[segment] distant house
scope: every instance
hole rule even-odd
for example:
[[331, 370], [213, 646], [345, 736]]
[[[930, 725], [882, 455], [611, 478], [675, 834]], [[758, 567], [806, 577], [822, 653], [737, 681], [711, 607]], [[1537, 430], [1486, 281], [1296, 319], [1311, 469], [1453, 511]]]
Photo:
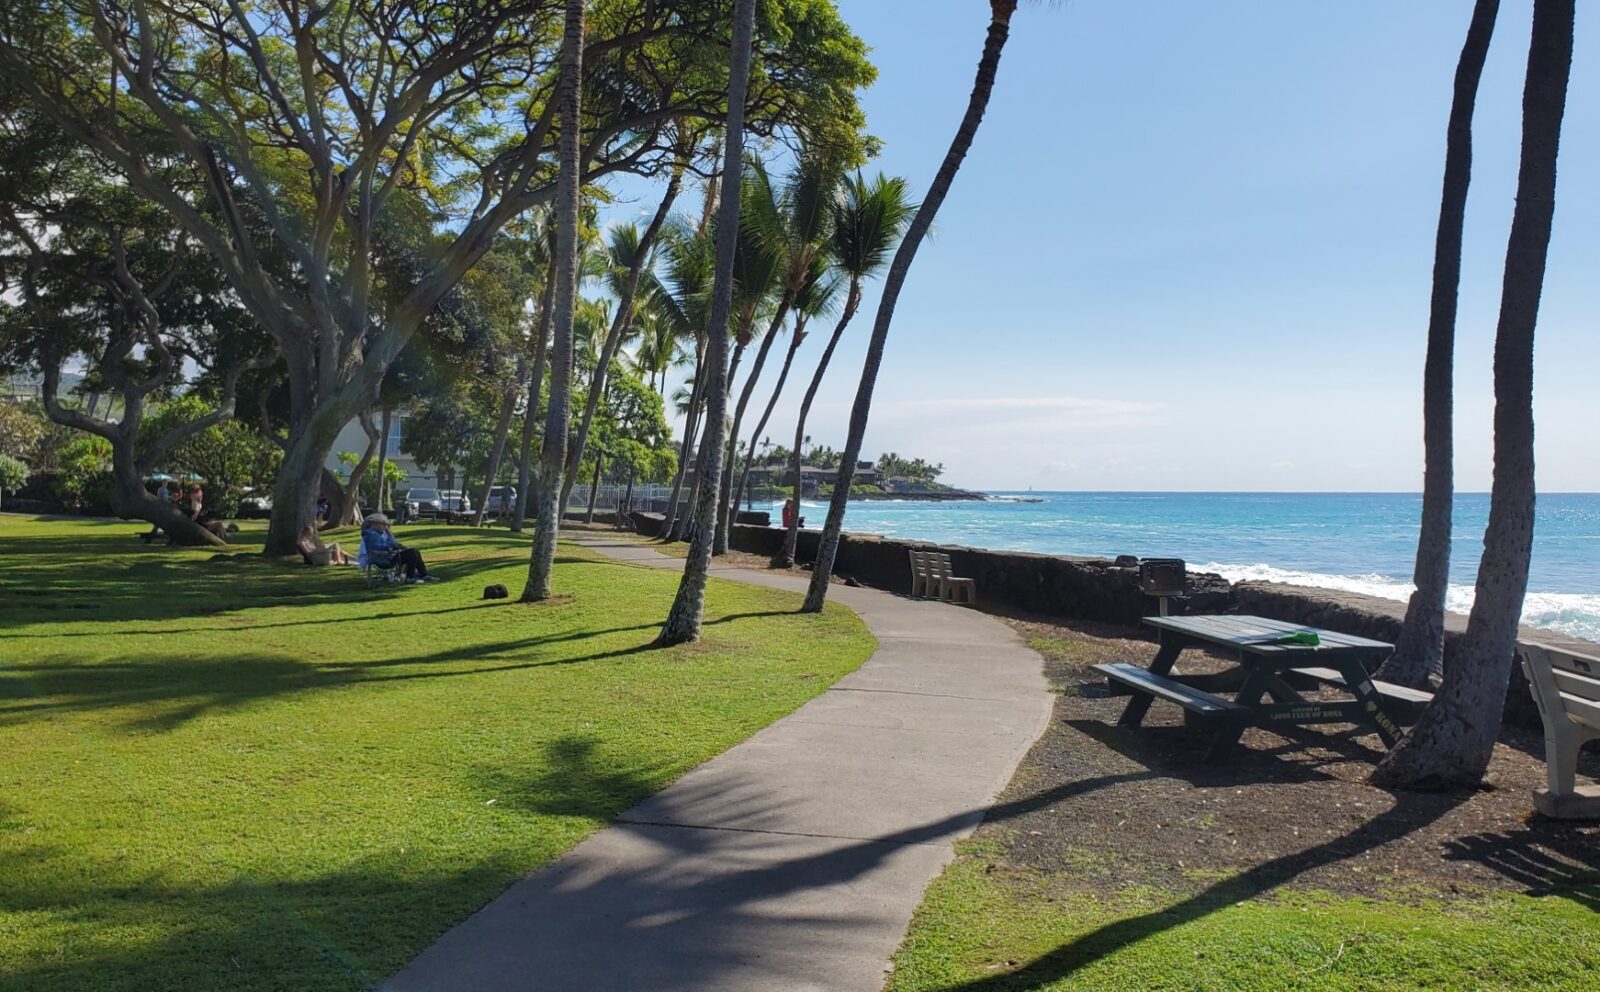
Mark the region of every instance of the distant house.
[[[406, 414], [397, 410], [391, 417], [386, 457], [406, 474], [406, 479], [395, 485], [394, 492], [401, 492], [414, 487], [436, 488], [440, 486], [440, 473], [424, 469], [404, 448]], [[368, 439], [357, 419], [351, 419], [340, 431], [331, 449], [325, 466], [336, 474], [346, 471], [338, 456], [342, 452], [352, 452], [358, 456], [366, 450]]]
[[[836, 484], [840, 469], [803, 464], [799, 470], [802, 494], [817, 492], [820, 486]], [[794, 486], [794, 474], [787, 465], [770, 463], [752, 468], [752, 476], [764, 476], [769, 484], [788, 486]], [[880, 476], [872, 462], [859, 462], [854, 477], [854, 483], [876, 485]]]

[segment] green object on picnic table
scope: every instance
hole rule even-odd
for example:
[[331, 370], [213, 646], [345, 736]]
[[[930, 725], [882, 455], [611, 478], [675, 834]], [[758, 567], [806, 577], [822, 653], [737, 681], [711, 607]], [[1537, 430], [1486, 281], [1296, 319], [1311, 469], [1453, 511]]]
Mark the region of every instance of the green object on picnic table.
[[1320, 637], [1316, 631], [1305, 630], [1286, 633], [1276, 638], [1274, 643], [1295, 644], [1317, 647], [1321, 645]]

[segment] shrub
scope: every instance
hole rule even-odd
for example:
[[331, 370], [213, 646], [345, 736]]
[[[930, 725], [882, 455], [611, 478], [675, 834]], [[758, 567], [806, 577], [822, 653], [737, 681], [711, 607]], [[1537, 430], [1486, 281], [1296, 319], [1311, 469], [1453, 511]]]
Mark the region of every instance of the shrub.
[[0, 506], [3, 506], [5, 493], [19, 489], [23, 486], [29, 477], [30, 471], [27, 465], [18, 458], [8, 454], [0, 453]]

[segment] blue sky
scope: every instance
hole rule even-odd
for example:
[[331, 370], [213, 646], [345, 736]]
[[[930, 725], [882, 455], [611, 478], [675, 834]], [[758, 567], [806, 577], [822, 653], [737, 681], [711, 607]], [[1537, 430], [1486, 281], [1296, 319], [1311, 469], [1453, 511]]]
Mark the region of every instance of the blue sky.
[[[1420, 487], [1420, 380], [1450, 85], [1472, 0], [1348, 0], [1338, 3], [1076, 1], [1026, 5], [1017, 13], [987, 120], [899, 300], [866, 446], [945, 462], [951, 483], [983, 488], [1207, 490], [1414, 490]], [[1600, 103], [1600, 18], [1582, 4], [1561, 162], [1555, 234], [1537, 337], [1538, 484], [1546, 490], [1600, 490]], [[1458, 489], [1487, 489], [1490, 469], [1491, 357], [1502, 261], [1515, 190], [1521, 82], [1532, 0], [1505, 0], [1478, 103], [1456, 366]], [[844, 16], [871, 47], [881, 77], [864, 98], [871, 130], [885, 141], [879, 167], [925, 190], [964, 108], [989, 9], [980, 0], [838, 0]], [[840, 446], [878, 293], [873, 286], [818, 401], [811, 435]], [[774, 416], [773, 441], [791, 432], [798, 387]], [[816, 333], [796, 363], [808, 375], [824, 334]]]

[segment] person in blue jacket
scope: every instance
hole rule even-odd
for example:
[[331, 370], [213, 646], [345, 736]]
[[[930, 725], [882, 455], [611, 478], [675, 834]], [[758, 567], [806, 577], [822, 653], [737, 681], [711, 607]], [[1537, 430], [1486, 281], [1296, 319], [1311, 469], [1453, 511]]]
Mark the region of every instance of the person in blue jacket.
[[404, 567], [408, 581], [415, 583], [439, 581], [430, 574], [419, 551], [402, 545], [394, 536], [388, 518], [379, 512], [365, 516], [362, 526], [362, 538], [359, 556], [360, 563], [364, 568], [368, 563], [385, 568], [390, 567], [397, 562]]

